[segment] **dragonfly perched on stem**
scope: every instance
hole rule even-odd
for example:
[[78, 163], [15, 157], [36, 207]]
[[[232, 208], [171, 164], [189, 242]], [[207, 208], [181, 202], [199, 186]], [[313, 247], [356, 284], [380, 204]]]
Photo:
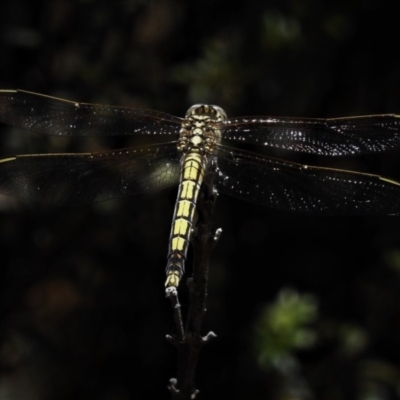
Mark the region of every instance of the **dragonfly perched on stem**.
[[[346, 156], [381, 152], [400, 149], [400, 116], [392, 114], [328, 119], [318, 119], [279, 117], [239, 117], [229, 118], [219, 106], [201, 104], [190, 107], [183, 119], [162, 112], [123, 107], [79, 103], [21, 90], [0, 90], [0, 121], [21, 128], [57, 136], [151, 136], [152, 144], [102, 152], [34, 154], [11, 156], [0, 160], [0, 193], [54, 205], [83, 204], [107, 200], [116, 197], [156, 191], [172, 185], [178, 185], [178, 195], [173, 218], [168, 250], [166, 286], [177, 287], [184, 272], [186, 256], [195, 218], [197, 197], [205, 172], [213, 170], [218, 192], [270, 207], [309, 214], [354, 214], [395, 215], [400, 213], [400, 183], [377, 175], [345, 170], [300, 164], [267, 156], [261, 152], [267, 147], [323, 156]], [[259, 146], [260, 152], [252, 153], [241, 148], [243, 143]]]

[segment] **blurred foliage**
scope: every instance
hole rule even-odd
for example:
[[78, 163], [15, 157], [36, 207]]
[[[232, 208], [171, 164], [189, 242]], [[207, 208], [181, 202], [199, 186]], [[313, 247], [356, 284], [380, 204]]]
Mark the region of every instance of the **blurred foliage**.
[[240, 73], [241, 65], [240, 61], [236, 58], [241, 45], [239, 37], [230, 37], [214, 38], [202, 48], [202, 56], [194, 62], [178, 65], [171, 71], [171, 79], [184, 86], [188, 87], [188, 98], [191, 103], [195, 103], [199, 102], [208, 103], [212, 102], [215, 98], [219, 98], [222, 103], [229, 105], [241, 96], [240, 90], [243, 84], [242, 78]]
[[386, 264], [398, 274], [400, 274], [400, 249], [390, 249], [392, 250], [388, 250], [385, 254], [385, 258]]
[[302, 34], [299, 20], [288, 16], [278, 11], [270, 11], [264, 14], [261, 29], [260, 39], [261, 43], [261, 47], [265, 49], [264, 51], [290, 51], [290, 47], [297, 47], [302, 38]]
[[256, 323], [256, 348], [260, 365], [266, 368], [273, 366], [278, 369], [289, 363], [294, 351], [311, 347], [315, 343], [316, 337], [315, 329], [310, 326], [317, 319], [317, 301], [312, 295], [306, 294], [301, 295], [295, 291], [290, 289], [282, 289], [279, 293], [277, 299], [271, 304], [267, 305]]

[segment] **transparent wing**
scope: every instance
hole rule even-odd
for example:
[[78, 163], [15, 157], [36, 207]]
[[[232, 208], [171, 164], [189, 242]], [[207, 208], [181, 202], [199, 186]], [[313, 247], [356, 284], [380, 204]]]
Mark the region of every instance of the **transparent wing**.
[[375, 175], [343, 170], [308, 166], [277, 159], [259, 156], [248, 152], [240, 152], [220, 145], [218, 149], [216, 182], [218, 190], [222, 193], [228, 194], [244, 200], [279, 209], [309, 214], [333, 214], [337, 215], [356, 214], [395, 215], [400, 214], [400, 183]]
[[389, 114], [385, 115], [372, 115], [356, 117], [329, 119], [312, 119], [281, 117], [249, 117], [233, 118], [217, 124], [223, 131], [221, 136], [225, 139], [281, 149], [328, 156], [334, 156], [355, 155], [380, 152], [400, 148], [400, 115]]
[[113, 106], [80, 103], [20, 90], [0, 90], [0, 122], [46, 134], [65, 136], [103, 136], [126, 135], [173, 135], [172, 140], [178, 137], [182, 119], [161, 112]]
[[39, 154], [23, 155], [0, 160], [0, 193], [26, 199], [54, 205], [69, 205], [84, 204], [102, 201], [117, 197], [133, 195], [160, 190], [171, 185], [178, 183], [180, 166], [175, 142], [151, 146], [122, 149], [105, 152], [89, 153]]

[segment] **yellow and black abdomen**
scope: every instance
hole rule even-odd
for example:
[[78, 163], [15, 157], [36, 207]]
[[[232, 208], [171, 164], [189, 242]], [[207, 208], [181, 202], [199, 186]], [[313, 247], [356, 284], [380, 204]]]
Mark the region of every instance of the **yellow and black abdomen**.
[[197, 152], [190, 152], [184, 156], [176, 205], [172, 222], [167, 261], [166, 273], [167, 277], [165, 286], [178, 286], [180, 279], [184, 272], [185, 264], [188, 248], [196, 211], [196, 204], [201, 184], [202, 184], [204, 175], [206, 162], [204, 156]]

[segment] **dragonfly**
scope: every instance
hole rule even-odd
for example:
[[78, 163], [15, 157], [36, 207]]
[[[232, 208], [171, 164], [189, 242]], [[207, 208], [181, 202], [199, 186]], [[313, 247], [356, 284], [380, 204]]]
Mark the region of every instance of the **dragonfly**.
[[[390, 114], [324, 119], [258, 116], [228, 118], [224, 110], [216, 105], [196, 104], [189, 108], [183, 119], [163, 112], [125, 107], [80, 103], [22, 90], [0, 90], [0, 122], [45, 134], [68, 137], [107, 137], [114, 136], [147, 137], [152, 143], [126, 148], [99, 152], [32, 154], [17, 155], [0, 159], [0, 193], [25, 199], [55, 205], [75, 205], [104, 201], [112, 198], [154, 192], [173, 185], [179, 187], [169, 238], [165, 283], [167, 287], [177, 287], [184, 273], [188, 247], [194, 227], [198, 196], [205, 174], [212, 170], [215, 188], [218, 192], [251, 202], [278, 209], [316, 215], [350, 215], [355, 214], [400, 215], [400, 182], [374, 174], [301, 164], [263, 154], [267, 148], [324, 156], [352, 156], [400, 149], [400, 115]], [[248, 152], [243, 145], [255, 145], [259, 152]]]

